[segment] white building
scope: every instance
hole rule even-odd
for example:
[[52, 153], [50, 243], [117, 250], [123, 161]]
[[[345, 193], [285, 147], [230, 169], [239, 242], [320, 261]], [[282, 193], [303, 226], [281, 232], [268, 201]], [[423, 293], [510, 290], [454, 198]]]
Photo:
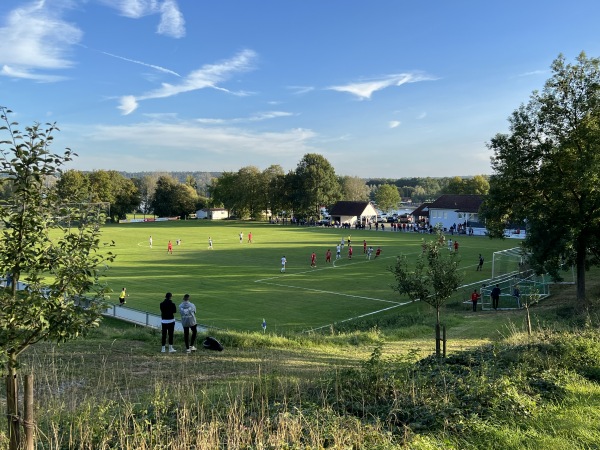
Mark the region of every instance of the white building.
[[457, 225], [461, 224], [467, 227], [482, 227], [483, 225], [479, 224], [479, 209], [483, 201], [483, 196], [479, 195], [443, 195], [427, 206], [428, 214], [429, 224], [434, 227], [439, 224], [446, 230], [455, 224]]
[[220, 220], [229, 218], [229, 211], [223, 208], [206, 208], [196, 211], [196, 218], [201, 219]]

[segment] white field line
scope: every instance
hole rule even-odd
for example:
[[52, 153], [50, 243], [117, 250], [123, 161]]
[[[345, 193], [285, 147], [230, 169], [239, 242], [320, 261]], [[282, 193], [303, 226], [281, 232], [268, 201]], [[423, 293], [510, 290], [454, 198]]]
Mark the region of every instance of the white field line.
[[[412, 303], [412, 301], [404, 302], [399, 302], [376, 298], [354, 295], [331, 291], [320, 290], [318, 289], [302, 287], [274, 282], [270, 282], [269, 280], [280, 279], [284, 277], [288, 278], [295, 275], [302, 275], [308, 273], [313, 273], [318, 270], [330, 270], [336, 268], [340, 268], [351, 265], [368, 263], [374, 260], [355, 261], [346, 263], [342, 266], [335, 266], [336, 260], [333, 260], [331, 267], [326, 267], [319, 269], [313, 269], [301, 272], [290, 273], [286, 273], [263, 279], [255, 280], [256, 283], [259, 283], [295, 289], [315, 292], [359, 299], [363, 299], [392, 304], [391, 306], [381, 309], [353, 317], [347, 318], [339, 321], [336, 323], [343, 323], [377, 314], [382, 312]], [[309, 332], [329, 327], [332, 324], [328, 324], [310, 329]], [[388, 256], [386, 257], [379, 257], [378, 259], [394, 258], [394, 256]]]
[[[376, 314], [408, 304], [413, 302], [405, 302], [403, 303], [398, 303], [392, 306], [382, 309], [374, 311], [357, 316], [345, 319], [336, 323], [342, 323], [352, 321], [361, 318]], [[307, 330], [306, 332], [316, 331], [321, 329], [330, 327], [332, 324], [327, 324]]]
[[332, 291], [328, 291], [310, 288], [284, 284], [278, 283], [273, 283], [261, 280], [257, 280], [256, 282], [262, 282], [260, 283], [281, 287], [292, 288], [298, 290], [302, 290], [315, 292], [353, 298], [371, 300], [380, 302], [391, 303], [395, 305], [399, 305], [401, 303], [393, 301], [382, 299], [368, 297], [348, 294]]
[[[349, 262], [341, 266], [336, 266], [335, 261], [340, 261], [344, 258], [332, 261], [332, 267], [327, 267], [319, 269], [313, 269], [301, 272], [289, 273], [258, 280], [254, 282], [277, 286], [316, 292], [353, 298], [364, 299], [387, 303], [391, 303], [392, 306], [353, 317], [347, 318], [336, 323], [343, 323], [370, 316], [392, 309], [412, 303], [413, 301], [403, 302], [396, 302], [388, 300], [347, 294], [331, 291], [327, 291], [278, 283], [269, 282], [269, 280], [280, 279], [283, 275], [287, 278], [296, 275], [302, 275], [308, 273], [313, 273], [318, 270], [325, 270], [343, 267], [356, 264], [371, 262], [374, 258], [372, 260]], [[477, 285], [481, 285], [482, 281], [480, 281], [459, 286], [457, 290], [465, 289], [471, 286]], [[307, 332], [323, 329], [331, 326], [331, 324], [327, 324], [307, 330]], [[395, 258], [395, 256], [388, 256], [384, 257], [377, 258], [382, 259]], [[465, 269], [479, 266], [477, 264], [465, 267]], [[405, 256], [417, 255], [420, 253], [412, 253]], [[419, 298], [414, 301], [420, 301]]]

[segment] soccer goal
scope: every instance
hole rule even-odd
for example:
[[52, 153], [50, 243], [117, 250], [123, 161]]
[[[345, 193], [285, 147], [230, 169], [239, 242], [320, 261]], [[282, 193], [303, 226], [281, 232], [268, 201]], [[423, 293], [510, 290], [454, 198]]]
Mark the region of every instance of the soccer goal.
[[507, 276], [512, 276], [524, 272], [528, 272], [530, 268], [527, 255], [520, 246], [510, 249], [494, 252], [492, 262], [492, 280], [499, 278], [503, 278]]
[[523, 308], [526, 302], [531, 304], [535, 300], [536, 302], [548, 297], [550, 294], [550, 287], [551, 281], [548, 275], [536, 275], [533, 270], [527, 270], [499, 276], [482, 286], [480, 291], [481, 297], [482, 310], [492, 310], [491, 291], [497, 285], [500, 289], [500, 295], [498, 305], [498, 309], [504, 310], [517, 309]]
[[521, 309], [524, 302], [530, 302], [533, 297], [538, 301], [549, 296], [551, 280], [547, 274], [538, 275], [531, 269], [528, 258], [528, 254], [520, 246], [510, 249], [494, 252], [492, 262], [492, 277], [487, 283], [483, 285], [480, 292], [482, 297], [482, 310], [492, 309], [491, 294], [492, 289], [497, 285], [500, 289], [499, 309]]

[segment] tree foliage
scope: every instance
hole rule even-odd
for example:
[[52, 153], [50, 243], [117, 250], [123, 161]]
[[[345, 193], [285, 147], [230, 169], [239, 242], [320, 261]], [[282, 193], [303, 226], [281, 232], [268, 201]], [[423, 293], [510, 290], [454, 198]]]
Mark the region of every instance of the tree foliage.
[[417, 258], [414, 268], [405, 255], [398, 257], [395, 265], [390, 268], [396, 281], [392, 288], [402, 295], [406, 295], [412, 300], [420, 300], [430, 305], [436, 309], [437, 324], [440, 325], [440, 308], [458, 288], [462, 280], [462, 275], [459, 271], [459, 261], [458, 253], [447, 250], [442, 232], [438, 228], [437, 239], [429, 242], [423, 242], [423, 251]]
[[375, 201], [379, 209], [383, 211], [388, 211], [397, 208], [401, 200], [397, 187], [394, 185], [384, 184], [379, 186], [375, 195]]
[[105, 202], [110, 204], [110, 216], [113, 221], [125, 219], [127, 214], [139, 207], [141, 199], [139, 190], [133, 181], [125, 177], [117, 171], [109, 171], [101, 170], [85, 173], [75, 170], [69, 170], [61, 174], [56, 184], [59, 196], [66, 202], [72, 203], [91, 202], [95, 203]]
[[151, 175], [144, 175], [138, 178], [133, 178], [132, 180], [138, 191], [140, 199], [140, 203], [138, 207], [143, 214], [148, 214], [152, 212], [152, 206], [151, 206], [158, 179], [158, 175], [155, 174]]
[[[0, 141], [0, 183], [11, 183], [13, 192], [10, 199], [0, 202], [0, 220], [3, 226], [0, 236], [0, 272], [11, 280], [7, 288], [0, 289], [0, 360], [5, 366], [10, 381], [7, 389], [16, 391], [18, 356], [31, 345], [47, 340], [59, 342], [74, 338], [98, 323], [102, 306], [97, 300], [102, 300], [107, 288], [98, 282], [106, 263], [112, 261], [114, 257], [110, 252], [99, 252], [102, 215], [98, 209], [63, 204], [55, 189], [44, 184], [46, 177], [59, 175], [65, 163], [71, 160], [74, 155], [68, 148], [63, 154], [50, 153], [50, 146], [56, 126], [48, 123], [46, 129], [36, 123], [20, 131], [17, 123], [9, 121], [7, 108], [0, 108], [3, 125], [0, 132], [8, 134], [8, 139]], [[11, 448], [17, 448], [19, 432], [17, 423], [9, 419], [9, 434], [11, 438]], [[7, 404], [8, 417], [18, 418], [17, 404]], [[26, 283], [29, 288], [19, 291], [20, 282]], [[83, 296], [88, 300], [83, 308]]]
[[527, 234], [524, 244], [531, 254], [530, 263], [540, 272], [550, 273], [555, 279], [560, 278], [561, 270], [575, 265], [577, 270], [577, 298], [585, 301], [585, 275], [587, 268], [600, 262], [600, 189], [600, 60], [580, 53], [576, 64], [567, 64], [562, 54], [551, 65], [553, 75], [547, 81], [542, 92], [534, 92], [526, 105], [522, 105], [509, 117], [510, 131], [506, 134], [497, 134], [488, 145], [494, 153], [492, 160], [493, 175], [490, 180], [490, 193], [483, 205], [482, 213], [491, 236], [501, 236], [508, 222], [527, 223]]
[[347, 201], [369, 201], [369, 196], [370, 190], [363, 179], [359, 177], [353, 176], [340, 176], [340, 182], [342, 194], [341, 195], [341, 199]]
[[450, 178], [447, 185], [441, 190], [445, 194], [470, 195], [486, 195], [489, 191], [489, 182], [483, 175], [477, 175], [473, 177], [464, 179], [458, 176]]
[[334, 169], [326, 158], [318, 154], [310, 153], [305, 155], [299, 163], [295, 171], [294, 194], [293, 202], [295, 211], [307, 217], [320, 217], [320, 208], [323, 206], [328, 206], [339, 200], [341, 194], [339, 184]]
[[184, 217], [196, 211], [196, 207], [198, 196], [195, 190], [188, 185], [184, 184], [169, 176], [161, 176], [157, 181], [154, 193], [151, 202], [151, 207], [155, 215], [166, 217], [172, 217], [177, 216]]

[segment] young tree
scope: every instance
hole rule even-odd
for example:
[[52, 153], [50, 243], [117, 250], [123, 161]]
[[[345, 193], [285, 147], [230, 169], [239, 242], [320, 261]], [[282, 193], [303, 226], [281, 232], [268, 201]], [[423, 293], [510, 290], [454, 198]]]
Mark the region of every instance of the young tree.
[[[64, 205], [54, 190], [44, 184], [45, 177], [59, 175], [65, 163], [71, 160], [74, 155], [68, 148], [63, 154], [52, 154], [49, 149], [56, 126], [50, 123], [45, 130], [38, 124], [26, 128], [22, 133], [17, 124], [8, 120], [9, 109], [0, 108], [1, 119], [4, 123], [0, 131], [8, 135], [8, 139], [0, 141], [0, 183], [12, 183], [13, 193], [10, 199], [0, 202], [0, 220], [4, 226], [0, 235], [0, 272], [10, 279], [9, 285], [0, 292], [0, 361], [7, 370], [7, 409], [10, 449], [15, 450], [21, 445], [17, 396], [18, 356], [29, 347], [41, 341], [62, 342], [79, 336], [91, 327], [98, 325], [106, 288], [98, 281], [106, 264], [115, 258], [110, 252], [99, 252], [100, 227], [103, 217], [96, 208], [76, 207]], [[20, 282], [27, 283], [27, 289], [19, 290]], [[69, 227], [63, 225], [65, 217]]]
[[490, 192], [482, 207], [482, 215], [492, 237], [501, 237], [508, 222], [527, 222], [527, 232], [524, 244], [531, 254], [530, 262], [537, 271], [547, 273], [560, 280], [561, 270], [575, 265], [577, 273], [577, 299], [586, 306], [585, 281], [588, 267], [600, 264], [600, 133], [600, 59], [587, 57], [581, 52], [575, 65], [567, 64], [562, 54], [551, 64], [553, 75], [546, 83], [542, 92], [534, 92], [528, 104], [518, 108], [509, 119], [510, 133], [496, 135], [488, 146], [494, 153], [492, 160], [493, 175], [490, 180]]
[[[440, 323], [440, 309], [450, 297], [459, 287], [463, 277], [459, 272], [459, 260], [457, 252], [448, 252], [441, 232], [438, 228], [437, 239], [430, 242], [423, 242], [421, 255], [417, 259], [413, 269], [406, 256], [398, 256], [395, 266], [389, 268], [395, 277], [396, 283], [392, 288], [402, 295], [406, 295], [412, 300], [420, 300], [430, 305], [436, 309], [436, 329], [439, 333]], [[435, 347], [439, 357], [439, 346]]]

